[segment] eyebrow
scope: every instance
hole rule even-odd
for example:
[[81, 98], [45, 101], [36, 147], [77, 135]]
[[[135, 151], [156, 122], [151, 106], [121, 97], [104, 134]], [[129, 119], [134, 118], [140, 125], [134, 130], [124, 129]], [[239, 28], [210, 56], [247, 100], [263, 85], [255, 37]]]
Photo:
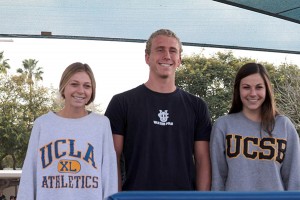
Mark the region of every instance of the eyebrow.
[[179, 51], [176, 47], [169, 47], [169, 48], [165, 46], [159, 46], [154, 49], [169, 49]]
[[[259, 84], [255, 84], [255, 86], [260, 85], [266, 85], [263, 83], [257, 83]], [[241, 83], [241, 85], [247, 85], [247, 86], [251, 84], [245, 83]]]
[[[74, 82], [79, 83], [81, 81], [75, 80], [71, 80], [68, 82]], [[84, 84], [93, 84], [90, 82], [84, 82]]]

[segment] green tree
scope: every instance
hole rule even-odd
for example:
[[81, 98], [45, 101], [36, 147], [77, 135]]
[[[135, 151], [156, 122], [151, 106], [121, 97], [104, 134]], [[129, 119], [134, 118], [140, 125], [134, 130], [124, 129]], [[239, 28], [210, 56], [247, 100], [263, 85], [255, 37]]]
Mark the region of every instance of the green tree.
[[[0, 169], [6, 167], [10, 167], [14, 168], [22, 166], [25, 156], [33, 122], [36, 118], [52, 109], [53, 101], [50, 90], [44, 87], [39, 84], [39, 80], [43, 80], [41, 76], [36, 76], [35, 73], [40, 75], [43, 73], [36, 73], [42, 69], [40, 68], [25, 68], [24, 72], [16, 75], [8, 76], [2, 73], [0, 83], [0, 112], [2, 113], [0, 117]], [[36, 71], [29, 69], [39, 69]], [[30, 72], [33, 76], [29, 76]]]
[[28, 93], [22, 93], [22, 98], [26, 99], [28, 103], [28, 110], [29, 108], [28, 116], [33, 122], [38, 116], [36, 112], [34, 112], [36, 106], [33, 103], [36, 97], [36, 94], [34, 94], [34, 87], [38, 86], [38, 82], [44, 79], [43, 78], [42, 76], [44, 72], [42, 71], [42, 67], [37, 66], [38, 62], [37, 60], [31, 59], [26, 59], [22, 62], [23, 64], [23, 68], [18, 68], [16, 72], [20, 74], [19, 76], [21, 83], [26, 83], [22, 85], [27, 92]]
[[8, 61], [8, 59], [4, 59], [4, 52], [2, 52], [4, 51], [0, 52], [0, 73], [3, 74], [7, 74], [7, 70], [10, 69], [10, 66], [7, 61]]
[[[0, 81], [2, 81], [2, 78], [6, 76], [3, 75], [7, 74], [7, 70], [11, 68], [10, 67], [7, 61], [8, 61], [8, 59], [4, 59], [4, 52], [2, 52], [4, 51], [0, 52], [0, 76], [1, 80]], [[1, 151], [0, 152], [0, 161], [6, 157], [7, 156], [5, 152]], [[5, 117], [5, 114], [1, 112], [0, 118], [0, 122], [1, 121], [3, 120], [1, 119]], [[1, 122], [0, 126], [0, 129], [4, 128], [3, 124]], [[0, 163], [0, 169], [2, 168], [1, 161]], [[0, 140], [0, 145], [2, 142], [2, 140]], [[1, 131], [0, 134], [1, 136]]]
[[176, 85], [188, 92], [189, 92], [204, 99], [207, 103], [210, 111], [212, 120], [215, 121], [218, 117], [228, 113], [231, 103], [233, 85], [235, 75], [240, 66], [245, 63], [253, 60], [246, 58], [235, 58], [230, 50], [229, 52], [219, 52], [214, 55], [210, 58], [205, 58], [202, 54], [198, 55], [194, 55], [182, 58], [182, 66], [177, 70], [176, 77]]
[[23, 70], [22, 68], [18, 68], [17, 71], [19, 73], [23, 76], [24, 76], [24, 79], [28, 85], [34, 85], [34, 81], [38, 81], [43, 80], [42, 76], [44, 72], [42, 71], [42, 67], [38, 67], [37, 65], [38, 61], [34, 59], [25, 59], [23, 62]]
[[[202, 98], [207, 102], [211, 115], [213, 123], [218, 117], [227, 114], [231, 105], [234, 81], [237, 70], [243, 65], [248, 62], [256, 62], [255, 60], [245, 57], [236, 58], [230, 50], [226, 52], [219, 52], [208, 58], [204, 57], [202, 54], [183, 57], [182, 62], [182, 66], [177, 70], [176, 77], [176, 85], [184, 90]], [[274, 86], [275, 98], [277, 105], [281, 112], [289, 117], [294, 122], [299, 134], [300, 128], [300, 70], [298, 66], [294, 65], [283, 64], [278, 67], [266, 62], [259, 62], [264, 65], [268, 71], [271, 78], [271, 81]]]
[[276, 97], [277, 105], [280, 111], [281, 112], [286, 115], [289, 116], [295, 125], [298, 132], [299, 134], [300, 132], [300, 100], [299, 102], [300, 96], [300, 70], [298, 66], [296, 65], [284, 63], [278, 67], [276, 72], [273, 77], [274, 89]]

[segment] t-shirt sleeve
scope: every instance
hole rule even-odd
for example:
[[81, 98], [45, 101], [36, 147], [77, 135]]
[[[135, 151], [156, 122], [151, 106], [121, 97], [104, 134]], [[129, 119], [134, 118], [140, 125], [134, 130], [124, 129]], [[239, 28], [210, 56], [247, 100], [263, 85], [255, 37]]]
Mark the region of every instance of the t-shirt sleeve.
[[212, 127], [212, 125], [208, 108], [206, 103], [201, 99], [199, 101], [198, 117], [196, 122], [196, 126], [195, 141], [209, 141]]
[[126, 123], [125, 118], [126, 113], [125, 110], [125, 104], [124, 102], [119, 95], [115, 95], [111, 100], [106, 110], [105, 115], [106, 116], [109, 118], [112, 131], [113, 135], [114, 134], [124, 135]]

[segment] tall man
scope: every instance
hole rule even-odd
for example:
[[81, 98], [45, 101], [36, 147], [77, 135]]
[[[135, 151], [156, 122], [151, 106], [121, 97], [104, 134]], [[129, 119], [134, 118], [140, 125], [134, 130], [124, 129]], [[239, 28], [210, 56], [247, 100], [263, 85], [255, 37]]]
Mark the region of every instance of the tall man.
[[[211, 182], [211, 169], [209, 151], [209, 143], [211, 128], [211, 123], [208, 109], [206, 103], [200, 98], [186, 92], [180, 89], [175, 86], [175, 72], [181, 63], [181, 59], [182, 45], [179, 38], [171, 31], [164, 28], [153, 33], [148, 40], [146, 44], [145, 55], [145, 60], [149, 67], [149, 78], [146, 83], [128, 91], [115, 95], [110, 102], [105, 114], [110, 119], [113, 135], [114, 143], [118, 159], [119, 177], [119, 190], [209, 190]], [[120, 163], [121, 155], [123, 155], [125, 164], [125, 178], [122, 185], [121, 180]]]

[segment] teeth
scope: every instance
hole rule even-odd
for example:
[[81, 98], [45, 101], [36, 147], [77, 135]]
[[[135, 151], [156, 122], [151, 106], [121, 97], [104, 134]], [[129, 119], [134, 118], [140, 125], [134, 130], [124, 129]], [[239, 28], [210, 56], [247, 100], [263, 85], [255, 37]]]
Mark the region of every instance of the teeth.
[[171, 64], [160, 64], [163, 66], [167, 67], [171, 66]]
[[84, 99], [84, 97], [73, 97], [76, 99], [80, 100]]

